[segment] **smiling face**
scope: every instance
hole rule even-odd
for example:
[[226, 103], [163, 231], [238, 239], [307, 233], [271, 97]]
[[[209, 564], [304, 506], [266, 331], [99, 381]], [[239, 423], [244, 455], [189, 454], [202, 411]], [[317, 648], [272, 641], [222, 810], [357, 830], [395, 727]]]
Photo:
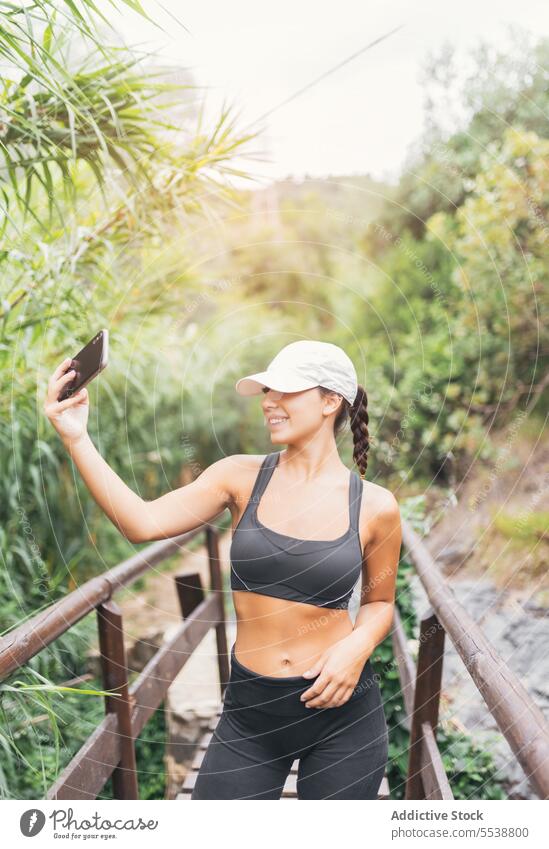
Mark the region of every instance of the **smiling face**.
[[324, 398], [317, 387], [296, 392], [279, 392], [264, 386], [263, 393], [262, 408], [266, 425], [270, 431], [272, 444], [282, 444], [297, 443], [303, 440], [308, 440], [324, 426], [333, 428], [333, 416], [337, 411], [341, 402], [340, 396], [334, 393]]

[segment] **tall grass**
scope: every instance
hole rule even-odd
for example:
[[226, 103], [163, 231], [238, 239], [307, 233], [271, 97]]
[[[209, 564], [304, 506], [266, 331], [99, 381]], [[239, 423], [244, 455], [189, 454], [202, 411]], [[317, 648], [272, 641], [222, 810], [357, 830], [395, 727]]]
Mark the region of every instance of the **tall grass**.
[[[186, 351], [183, 337], [172, 378], [157, 385], [151, 355], [159, 346], [159, 320], [183, 309], [187, 290], [201, 283], [188, 269], [189, 259], [180, 231], [206, 210], [209, 197], [231, 198], [228, 176], [242, 173], [235, 160], [254, 134], [239, 134], [231, 109], [224, 108], [211, 128], [190, 110], [177, 119], [172, 105], [188, 103], [188, 84], [168, 85], [160, 72], [129, 49], [104, 45], [96, 25], [102, 14], [93, 2], [50, 3], [40, 0], [22, 7], [1, 3], [0, 55], [8, 69], [0, 96], [0, 430], [0, 632], [4, 634], [91, 577], [134, 552], [132, 547], [97, 508], [41, 411], [47, 380], [56, 364], [74, 352], [102, 326], [110, 327], [112, 361], [101, 380], [90, 386], [90, 433], [114, 469], [146, 498], [155, 496], [178, 483], [183, 456], [179, 416], [180, 390], [176, 369], [181, 369]], [[85, 656], [96, 624], [89, 616], [0, 685], [0, 795], [42, 796], [81, 735], [87, 736], [104, 708], [101, 689], [77, 686], [74, 693], [59, 686], [85, 672]], [[177, 274], [161, 263], [170, 244], [178, 255]], [[78, 40], [80, 52], [73, 60], [70, 46]], [[144, 14], [139, 3], [126, 0], [126, 5]], [[62, 742], [70, 729], [70, 746]]]

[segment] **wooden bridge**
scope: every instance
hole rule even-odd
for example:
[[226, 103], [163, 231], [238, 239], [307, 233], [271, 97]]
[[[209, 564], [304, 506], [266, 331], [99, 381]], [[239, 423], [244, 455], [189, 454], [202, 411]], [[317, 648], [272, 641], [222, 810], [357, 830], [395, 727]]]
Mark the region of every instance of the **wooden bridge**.
[[[104, 689], [118, 693], [105, 699], [105, 716], [47, 792], [46, 798], [69, 800], [96, 798], [112, 774], [114, 798], [139, 799], [134, 742], [166, 696], [167, 690], [211, 627], [215, 629], [221, 698], [230, 674], [218, 532], [212, 525], [204, 525], [186, 534], [153, 544], [107, 572], [97, 576], [0, 639], [0, 680], [17, 670], [88, 614], [96, 610]], [[539, 798], [549, 799], [549, 728], [540, 709], [445, 583], [435, 562], [413, 529], [403, 521], [403, 543], [432, 605], [421, 618], [417, 667], [410, 656], [400, 617], [395, 607], [392, 639], [410, 731], [405, 799], [453, 799], [436, 740], [445, 640], [447, 634]], [[209, 563], [209, 585], [206, 592], [199, 574], [178, 575], [174, 579], [183, 621], [174, 635], [155, 654], [130, 686], [121, 611], [112, 596], [204, 533]], [[221, 711], [221, 699], [218, 712], [199, 745], [192, 765], [177, 800], [189, 799], [202, 758]], [[281, 798], [297, 800], [295, 760]], [[386, 775], [377, 794], [379, 799], [391, 798]]]

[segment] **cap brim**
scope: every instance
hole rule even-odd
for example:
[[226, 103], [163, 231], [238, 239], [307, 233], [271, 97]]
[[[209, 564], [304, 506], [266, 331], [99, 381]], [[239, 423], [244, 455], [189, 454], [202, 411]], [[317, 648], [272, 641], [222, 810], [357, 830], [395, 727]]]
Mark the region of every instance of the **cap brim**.
[[240, 395], [247, 396], [260, 394], [265, 387], [284, 392], [296, 392], [311, 388], [318, 385], [314, 382], [280, 370], [273, 370], [253, 374], [239, 379], [235, 385], [235, 389]]

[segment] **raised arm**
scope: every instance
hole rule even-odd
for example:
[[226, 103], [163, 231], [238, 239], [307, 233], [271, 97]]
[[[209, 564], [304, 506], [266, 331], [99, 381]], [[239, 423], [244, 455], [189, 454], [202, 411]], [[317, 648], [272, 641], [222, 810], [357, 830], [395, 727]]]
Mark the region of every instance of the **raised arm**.
[[145, 517], [142, 524], [140, 541], [169, 538], [188, 531], [214, 519], [228, 507], [233, 497], [231, 484], [238, 472], [238, 464], [235, 457], [229, 456], [216, 461], [209, 466], [192, 482], [169, 492], [151, 501], [145, 501]]
[[223, 458], [205, 469], [195, 481], [152, 501], [146, 501], [125, 484], [98, 452], [87, 431], [89, 400], [86, 388], [63, 402], [56, 401], [63, 387], [74, 375], [66, 371], [70, 363], [70, 358], [60, 364], [50, 379], [44, 409], [47, 416], [57, 431], [96, 502], [125, 537], [135, 543], [172, 537], [190, 530], [213, 519], [228, 506], [232, 496], [229, 490], [231, 478], [235, 471], [233, 457]]

